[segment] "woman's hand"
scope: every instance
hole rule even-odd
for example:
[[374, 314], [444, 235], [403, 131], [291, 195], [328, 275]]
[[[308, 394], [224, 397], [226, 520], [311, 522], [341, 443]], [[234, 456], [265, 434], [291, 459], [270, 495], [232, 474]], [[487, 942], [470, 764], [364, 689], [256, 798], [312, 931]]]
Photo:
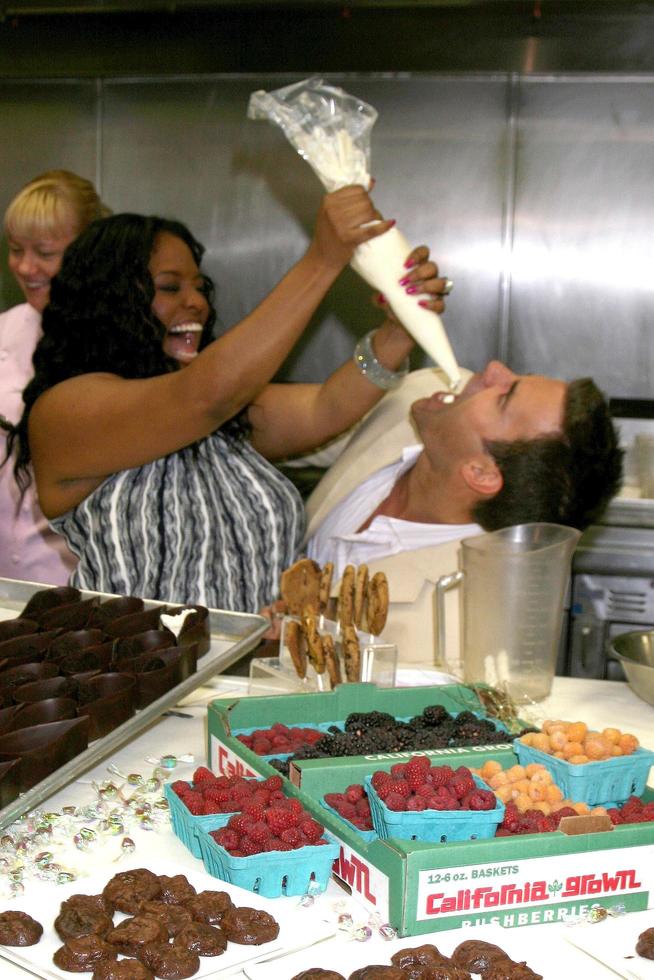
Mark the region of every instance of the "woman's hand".
[[[406, 270], [399, 280], [409, 294], [422, 294], [419, 301], [420, 305], [438, 314], [444, 313], [445, 307], [445, 297], [451, 292], [452, 285], [450, 280], [440, 275], [438, 265], [429, 258], [429, 250], [427, 246], [422, 245], [414, 248], [407, 259], [405, 266]], [[373, 304], [383, 311], [388, 317], [396, 323], [400, 322], [383, 295], [377, 294], [373, 299]]]
[[351, 185], [328, 194], [323, 198], [316, 222], [313, 239], [308, 252], [315, 254], [325, 265], [340, 270], [349, 262], [356, 246], [382, 234], [395, 224], [395, 220], [384, 220], [376, 209], [367, 191], [361, 185]]

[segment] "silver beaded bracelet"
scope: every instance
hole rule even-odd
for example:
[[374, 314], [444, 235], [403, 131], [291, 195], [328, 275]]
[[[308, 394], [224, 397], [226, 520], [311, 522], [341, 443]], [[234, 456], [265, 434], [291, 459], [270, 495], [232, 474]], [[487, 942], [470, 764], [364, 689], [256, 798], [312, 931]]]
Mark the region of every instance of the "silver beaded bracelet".
[[384, 390], [389, 390], [397, 386], [409, 371], [409, 360], [408, 356], [398, 370], [394, 371], [383, 366], [377, 358], [372, 347], [372, 339], [377, 331], [373, 329], [357, 342], [354, 350], [353, 359], [359, 370], [371, 383]]

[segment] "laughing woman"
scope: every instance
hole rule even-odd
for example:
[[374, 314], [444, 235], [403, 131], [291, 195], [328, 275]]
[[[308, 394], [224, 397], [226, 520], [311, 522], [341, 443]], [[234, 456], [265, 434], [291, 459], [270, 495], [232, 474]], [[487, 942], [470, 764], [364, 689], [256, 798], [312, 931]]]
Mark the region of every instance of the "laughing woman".
[[[256, 611], [276, 596], [280, 572], [295, 559], [303, 537], [303, 509], [298, 493], [270, 462], [314, 448], [355, 423], [384, 392], [350, 360], [322, 384], [273, 384], [272, 379], [358, 244], [386, 231], [392, 221], [361, 227], [379, 216], [362, 187], [348, 187], [324, 197], [308, 251], [252, 313], [217, 340], [211, 341], [214, 314], [211, 284], [200, 268], [203, 249], [183, 225], [163, 219], [125, 214], [92, 225], [67, 251], [43, 318], [43, 336], [34, 356], [35, 377], [24, 392], [25, 412], [12, 437], [18, 451], [17, 478], [24, 487], [32, 461], [43, 511], [80, 559], [71, 583], [83, 588], [174, 601], [193, 601], [231, 610]], [[400, 368], [414, 343], [398, 322], [388, 317], [375, 334], [374, 354], [384, 378]], [[427, 306], [440, 313], [444, 283], [424, 247], [414, 251], [409, 277], [425, 293]]]

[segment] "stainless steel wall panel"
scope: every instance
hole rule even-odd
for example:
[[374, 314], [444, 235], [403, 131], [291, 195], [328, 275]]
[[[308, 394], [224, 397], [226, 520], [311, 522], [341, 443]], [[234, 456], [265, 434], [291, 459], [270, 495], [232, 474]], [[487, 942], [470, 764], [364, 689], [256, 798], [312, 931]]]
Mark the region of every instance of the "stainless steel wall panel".
[[611, 396], [651, 397], [654, 378], [654, 344], [652, 337], [654, 242], [654, 199], [651, 192], [654, 151], [654, 79], [555, 79], [522, 79], [520, 86], [514, 238], [511, 269], [510, 360], [518, 370], [544, 371], [564, 377], [592, 374]]
[[[237, 322], [262, 298], [306, 247], [322, 192], [317, 178], [276, 127], [245, 119], [250, 92], [258, 88], [273, 89], [294, 79], [289, 76], [229, 76], [220, 78], [106, 82], [104, 88], [102, 164], [107, 197], [119, 208], [162, 213], [183, 218], [208, 248], [205, 266], [218, 284], [218, 309], [225, 328]], [[375, 105], [380, 113], [372, 137], [372, 171], [377, 180], [375, 199], [384, 214], [395, 216], [410, 241], [429, 243], [443, 270], [457, 282], [446, 319], [461, 361], [478, 364], [492, 355], [497, 347], [498, 259], [501, 241], [505, 144], [506, 78], [482, 79], [333, 76], [329, 79]], [[313, 327], [289, 363], [283, 375], [299, 381], [326, 374], [351, 353], [354, 338], [378, 322], [379, 316], [369, 303], [370, 289], [347, 270], [316, 316]]]
[[[97, 179], [96, 162], [96, 99], [97, 83], [92, 81], [4, 82], [0, 88], [0, 216], [4, 215], [8, 203], [25, 182], [47, 169], [58, 168], [70, 169], [92, 180]], [[3, 235], [0, 250], [0, 311], [23, 299], [8, 271], [6, 260], [6, 243]]]

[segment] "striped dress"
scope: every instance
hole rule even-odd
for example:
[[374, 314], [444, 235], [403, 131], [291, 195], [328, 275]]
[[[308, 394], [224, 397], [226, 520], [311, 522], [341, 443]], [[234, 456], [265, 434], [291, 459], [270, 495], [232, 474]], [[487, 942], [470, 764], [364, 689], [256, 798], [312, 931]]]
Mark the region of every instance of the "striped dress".
[[65, 536], [72, 551], [80, 558], [70, 583], [83, 589], [178, 602], [191, 602], [234, 611], [256, 612], [278, 595], [280, 572], [295, 560], [301, 546], [304, 524], [302, 500], [293, 485], [245, 440], [230, 440], [218, 431], [192, 446], [139, 467], [111, 475], [74, 509], [51, 521], [52, 528]]

